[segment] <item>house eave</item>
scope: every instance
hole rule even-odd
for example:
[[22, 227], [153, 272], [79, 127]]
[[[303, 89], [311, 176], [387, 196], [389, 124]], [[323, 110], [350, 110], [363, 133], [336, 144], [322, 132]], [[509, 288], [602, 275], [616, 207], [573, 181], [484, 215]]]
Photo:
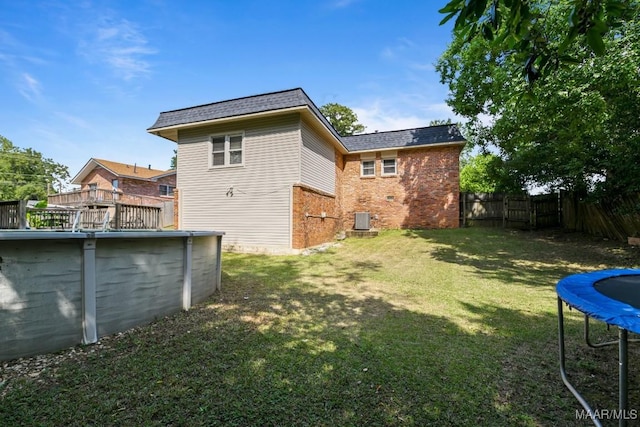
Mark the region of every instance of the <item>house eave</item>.
[[157, 128], [148, 128], [147, 132], [170, 140], [174, 142], [178, 142], [178, 131], [188, 129], [204, 126], [224, 124], [244, 120], [271, 117], [291, 113], [300, 113], [302, 117], [313, 123], [315, 128], [330, 138], [335, 147], [343, 154], [346, 154], [348, 151], [340, 139], [335, 136], [317, 116], [308, 105], [299, 106], [261, 112], [219, 118], [175, 125]]
[[465, 145], [467, 141], [465, 140], [459, 140], [457, 141], [451, 141], [436, 143], [423, 144], [419, 145], [407, 146], [393, 146], [381, 147], [373, 149], [359, 150], [353, 150], [348, 152], [348, 154], [356, 154], [371, 153], [383, 151], [394, 150], [408, 150], [426, 148], [448, 146]]

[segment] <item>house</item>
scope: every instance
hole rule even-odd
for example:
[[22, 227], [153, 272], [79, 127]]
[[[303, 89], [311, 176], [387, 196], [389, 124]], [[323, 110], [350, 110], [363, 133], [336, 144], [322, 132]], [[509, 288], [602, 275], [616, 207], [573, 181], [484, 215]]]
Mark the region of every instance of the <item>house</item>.
[[52, 195], [48, 197], [48, 204], [78, 206], [105, 206], [112, 205], [116, 202], [140, 205], [157, 205], [173, 199], [173, 192], [176, 186], [176, 170], [162, 170], [152, 169], [150, 164], [146, 167], [121, 163], [107, 160], [91, 158], [80, 171], [70, 182], [80, 186], [79, 190]]
[[358, 212], [366, 225], [358, 224], [359, 228], [453, 228], [459, 225], [459, 153], [466, 142], [455, 125], [447, 125], [341, 137], [301, 88], [246, 97], [164, 112], [147, 131], [177, 143], [177, 190], [179, 228], [191, 230], [221, 230], [225, 232], [224, 246], [246, 251], [293, 252], [333, 240], [337, 232], [354, 228]]

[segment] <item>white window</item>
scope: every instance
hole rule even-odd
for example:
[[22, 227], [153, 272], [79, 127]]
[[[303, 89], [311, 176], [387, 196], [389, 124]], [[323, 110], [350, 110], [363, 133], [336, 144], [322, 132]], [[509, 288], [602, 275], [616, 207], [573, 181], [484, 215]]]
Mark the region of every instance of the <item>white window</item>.
[[381, 153], [382, 163], [382, 176], [389, 176], [397, 174], [397, 151], [389, 151]]
[[118, 179], [112, 179], [112, 188], [114, 189], [118, 189], [119, 187], [119, 183]]
[[364, 153], [360, 155], [361, 162], [360, 165], [361, 177], [375, 177], [376, 173], [375, 171], [376, 157], [376, 153]]
[[375, 176], [375, 160], [362, 160], [361, 163], [361, 176]]
[[173, 196], [175, 187], [173, 186], [161, 184], [159, 186], [159, 194], [162, 196]]
[[396, 160], [395, 158], [393, 159], [382, 159], [382, 175], [397, 175]]
[[243, 165], [243, 133], [236, 134], [216, 135], [211, 137], [210, 142], [210, 166], [214, 168], [232, 166], [239, 166]]

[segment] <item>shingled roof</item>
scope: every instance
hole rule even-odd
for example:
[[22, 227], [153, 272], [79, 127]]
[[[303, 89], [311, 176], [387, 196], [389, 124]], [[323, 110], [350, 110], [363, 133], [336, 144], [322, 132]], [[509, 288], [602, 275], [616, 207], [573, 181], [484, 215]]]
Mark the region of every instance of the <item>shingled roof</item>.
[[341, 137], [338, 133], [301, 88], [244, 97], [176, 110], [161, 112], [155, 123], [149, 128], [148, 132], [177, 141], [177, 129], [223, 119], [232, 119], [254, 114], [266, 113], [306, 107], [311, 113], [342, 145], [344, 150], [351, 152], [398, 148], [407, 148], [428, 145], [455, 143], [464, 143], [464, 139], [455, 125], [445, 125]]
[[84, 178], [94, 169], [99, 166], [109, 171], [119, 178], [129, 178], [147, 181], [154, 181], [160, 178], [176, 173], [176, 169], [165, 170], [151, 169], [151, 167], [145, 167], [138, 165], [133, 165], [106, 160], [101, 159], [91, 158], [80, 171], [71, 181], [72, 184], [81, 184]]
[[367, 151], [394, 148], [409, 148], [418, 146], [435, 145], [460, 142], [462, 144], [465, 140], [455, 124], [442, 125], [394, 131], [380, 132], [342, 137], [343, 143], [350, 152]]
[[237, 117], [253, 114], [288, 109], [298, 107], [308, 107], [319, 120], [339, 139], [339, 135], [307, 95], [301, 88], [244, 97], [176, 110], [162, 112], [154, 124], [147, 131], [152, 132], [156, 130], [184, 125], [210, 121], [218, 119]]

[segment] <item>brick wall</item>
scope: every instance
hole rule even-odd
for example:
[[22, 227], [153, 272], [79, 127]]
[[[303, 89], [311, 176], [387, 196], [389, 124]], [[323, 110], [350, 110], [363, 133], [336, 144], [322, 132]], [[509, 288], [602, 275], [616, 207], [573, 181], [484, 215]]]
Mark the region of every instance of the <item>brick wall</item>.
[[174, 214], [174, 229], [180, 229], [181, 225], [179, 221], [179, 189], [177, 188], [175, 189], [174, 190], [174, 197], [173, 201], [174, 207], [173, 216]]
[[[112, 190], [112, 179], [119, 179], [118, 188], [124, 196], [120, 197], [119, 201], [126, 203], [141, 204], [153, 204], [159, 202], [172, 200], [173, 196], [161, 196], [159, 187], [161, 184], [176, 187], [176, 174], [160, 178], [156, 181], [147, 181], [128, 178], [119, 178], [108, 170], [98, 166], [91, 171], [84, 180], [81, 186], [81, 190], [89, 190], [89, 184], [97, 184], [97, 189]], [[134, 196], [141, 196], [154, 197], [155, 199], [149, 199], [137, 198]]]
[[[293, 186], [292, 236], [293, 240], [292, 245], [294, 249], [300, 249], [313, 246], [332, 241], [341, 224], [337, 201], [337, 197], [301, 184], [297, 184]], [[321, 217], [324, 211], [325, 217]]]
[[343, 194], [342, 198], [344, 229], [353, 229], [355, 212], [370, 212], [372, 220], [372, 227], [380, 229], [411, 228], [456, 228], [459, 223], [458, 201], [459, 187], [459, 162], [460, 146], [446, 146], [397, 151], [397, 176], [381, 176], [381, 154], [376, 152], [376, 162], [375, 177], [360, 178], [360, 155], [346, 155], [342, 188]]

